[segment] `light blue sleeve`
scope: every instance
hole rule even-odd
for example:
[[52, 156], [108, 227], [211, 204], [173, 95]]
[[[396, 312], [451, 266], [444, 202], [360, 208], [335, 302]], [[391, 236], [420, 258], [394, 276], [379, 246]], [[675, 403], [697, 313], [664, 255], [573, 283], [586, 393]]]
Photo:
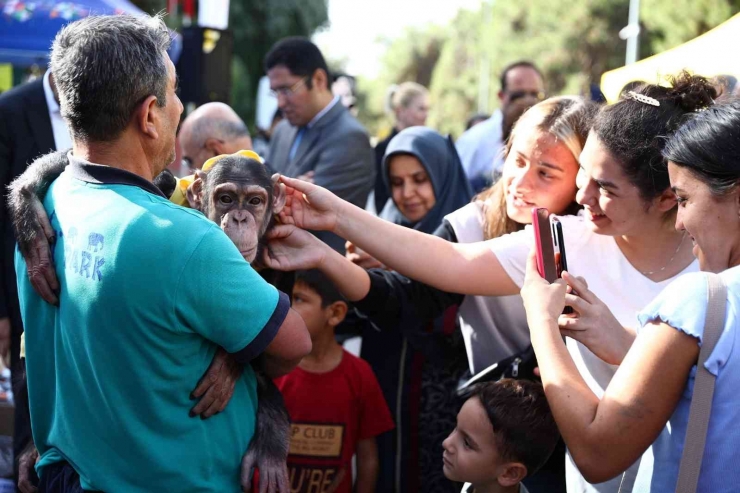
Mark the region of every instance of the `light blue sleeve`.
[[181, 325], [224, 348], [228, 352], [235, 353], [244, 349], [258, 337], [265, 327], [278, 323], [267, 343], [272, 340], [284, 318], [275, 321], [273, 316], [285, 304], [277, 289], [269, 284], [246, 262], [230, 239], [217, 226], [208, 229], [188, 260], [178, 283], [174, 307], [176, 317]]
[[[708, 301], [707, 274], [699, 272], [682, 275], [670, 284], [637, 316], [642, 327], [638, 331], [646, 330], [651, 322], [660, 321], [697, 339], [700, 346], [702, 342]], [[727, 307], [724, 330], [712, 353], [705, 363], [706, 369], [716, 376], [727, 361], [732, 351], [734, 340], [734, 327], [732, 314], [733, 310], [731, 305], [728, 301]]]

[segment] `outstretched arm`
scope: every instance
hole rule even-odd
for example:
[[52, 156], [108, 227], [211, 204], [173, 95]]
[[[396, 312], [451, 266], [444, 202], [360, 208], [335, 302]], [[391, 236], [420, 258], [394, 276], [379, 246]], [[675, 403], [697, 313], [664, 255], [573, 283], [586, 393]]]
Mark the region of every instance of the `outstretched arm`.
[[384, 221], [342, 200], [323, 188], [298, 180], [280, 177], [287, 187], [288, 202], [280, 217], [283, 222], [291, 223], [305, 229], [333, 231], [369, 253], [390, 268], [406, 276], [446, 291], [464, 294], [499, 296], [517, 294], [519, 289], [506, 272], [487, 243], [453, 244], [442, 239]]
[[265, 265], [273, 269], [287, 271], [292, 271], [304, 269], [320, 269], [331, 281], [348, 301], [356, 301], [366, 297], [370, 289], [370, 278], [365, 270], [354, 264], [319, 240], [310, 233], [292, 225], [285, 224], [276, 226], [267, 233], [269, 247], [265, 250], [264, 259]]
[[49, 186], [64, 170], [69, 162], [65, 151], [61, 151], [48, 154], [38, 159], [9, 185], [8, 211], [15, 233], [19, 249], [26, 260], [28, 274], [34, 288], [40, 296], [48, 302], [54, 304], [58, 301], [56, 293], [58, 283], [52, 262], [49, 245], [55, 241], [55, 235], [42, 203]]

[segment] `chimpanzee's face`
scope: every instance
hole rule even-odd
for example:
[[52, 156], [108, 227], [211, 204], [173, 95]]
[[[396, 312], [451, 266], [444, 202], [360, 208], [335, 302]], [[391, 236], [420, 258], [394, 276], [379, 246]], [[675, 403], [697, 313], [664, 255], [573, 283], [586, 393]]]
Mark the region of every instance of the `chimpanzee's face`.
[[285, 196], [284, 187], [277, 184], [277, 175], [271, 178], [265, 165], [258, 161], [241, 156], [231, 155], [221, 159], [206, 171], [196, 171], [197, 178], [188, 188], [186, 196], [191, 207], [199, 210], [210, 220], [218, 224], [236, 246], [246, 261], [251, 264], [260, 254], [263, 237], [272, 222], [273, 215], [279, 213], [285, 205]]
[[272, 210], [271, 197], [266, 188], [261, 185], [241, 181], [228, 181], [216, 184], [209, 190], [210, 194], [206, 197], [207, 201], [204, 205], [204, 211], [209, 219], [217, 223], [235, 244], [244, 258], [250, 263], [254, 260], [258, 252], [259, 240], [264, 233], [270, 220]]

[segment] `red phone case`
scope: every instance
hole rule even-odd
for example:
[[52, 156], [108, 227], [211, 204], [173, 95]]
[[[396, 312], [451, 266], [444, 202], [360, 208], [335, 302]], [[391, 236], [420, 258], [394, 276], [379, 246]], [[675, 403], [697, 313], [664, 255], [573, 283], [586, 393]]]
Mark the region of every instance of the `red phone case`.
[[555, 263], [554, 250], [548, 210], [544, 208], [532, 208], [532, 221], [535, 233], [535, 240], [538, 271], [541, 276], [549, 282], [555, 282], [558, 278], [557, 268]]

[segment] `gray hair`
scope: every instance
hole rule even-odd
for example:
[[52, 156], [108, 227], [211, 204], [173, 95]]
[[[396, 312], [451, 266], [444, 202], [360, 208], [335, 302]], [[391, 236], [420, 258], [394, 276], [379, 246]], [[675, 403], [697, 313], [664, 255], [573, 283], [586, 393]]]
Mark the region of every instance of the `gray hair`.
[[53, 44], [51, 56], [51, 68], [60, 99], [61, 114], [68, 123], [75, 140], [104, 142], [116, 139], [126, 128], [137, 105], [153, 94], [157, 99], [157, 105], [161, 107], [166, 104], [166, 89], [169, 76], [165, 53], [170, 43], [170, 34], [160, 17], [121, 15], [106, 16], [91, 16], [69, 24], [58, 33]]

